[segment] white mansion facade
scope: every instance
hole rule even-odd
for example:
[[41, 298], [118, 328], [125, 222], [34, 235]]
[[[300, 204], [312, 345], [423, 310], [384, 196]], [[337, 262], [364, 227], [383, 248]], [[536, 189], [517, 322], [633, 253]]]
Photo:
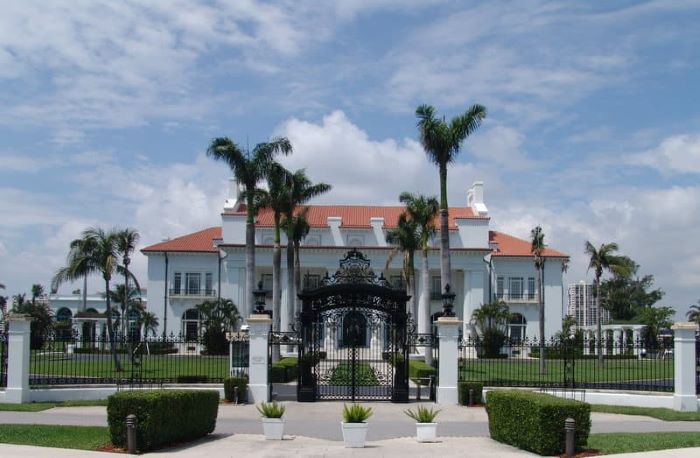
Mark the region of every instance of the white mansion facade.
[[[194, 336], [198, 331], [198, 315], [194, 307], [205, 300], [220, 297], [233, 300], [243, 315], [245, 310], [245, 226], [246, 216], [237, 183], [231, 179], [229, 198], [225, 201], [220, 225], [152, 245], [141, 250], [148, 258], [148, 309], [158, 316], [162, 332]], [[449, 220], [453, 291], [456, 295], [455, 312], [463, 322], [464, 336], [473, 334], [470, 318], [475, 309], [496, 298], [502, 298], [516, 315], [508, 331], [514, 338], [538, 337], [538, 298], [536, 290], [536, 275], [529, 241], [491, 230], [488, 210], [483, 200], [483, 182], [476, 182], [467, 192], [466, 206], [449, 208]], [[300, 255], [302, 282], [313, 286], [327, 273], [331, 276], [338, 268], [339, 262], [351, 248], [356, 248], [370, 259], [373, 270], [393, 282], [401, 282], [402, 256], [396, 256], [387, 270], [383, 270], [392, 247], [386, 241], [387, 231], [396, 227], [402, 206], [309, 205], [307, 217], [312, 229], [302, 243]], [[564, 296], [562, 266], [569, 256], [547, 247], [544, 274], [545, 322], [547, 339], [561, 329]], [[262, 210], [256, 220], [256, 281], [262, 281], [265, 289], [271, 290], [272, 272], [273, 219], [270, 210]], [[431, 301], [431, 314], [441, 310], [439, 239], [435, 239], [429, 254]], [[285, 255], [286, 240], [283, 235], [282, 286], [282, 330], [287, 329], [287, 277]], [[417, 301], [422, 289], [421, 274], [416, 271]], [[416, 270], [420, 269], [420, 255], [416, 254]], [[271, 309], [271, 298], [267, 298], [267, 308]]]

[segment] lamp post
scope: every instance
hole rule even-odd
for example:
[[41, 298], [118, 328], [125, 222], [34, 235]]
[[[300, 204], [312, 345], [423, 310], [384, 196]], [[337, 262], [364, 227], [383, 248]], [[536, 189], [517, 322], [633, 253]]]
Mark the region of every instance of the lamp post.
[[456, 294], [450, 292], [451, 288], [449, 284], [446, 284], [444, 293], [441, 296], [443, 303], [443, 312], [442, 317], [455, 317], [455, 312], [454, 314], [453, 307], [454, 301]]

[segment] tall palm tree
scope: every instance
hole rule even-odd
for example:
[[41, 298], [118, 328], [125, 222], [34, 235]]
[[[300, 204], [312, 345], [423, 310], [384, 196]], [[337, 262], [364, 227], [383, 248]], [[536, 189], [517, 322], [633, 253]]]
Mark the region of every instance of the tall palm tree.
[[[421, 255], [421, 280], [422, 286], [418, 309], [418, 328], [420, 333], [430, 333], [430, 278], [428, 256], [430, 239], [434, 236], [436, 231], [435, 224], [435, 219], [439, 210], [439, 203], [435, 197], [428, 197], [404, 192], [399, 196], [399, 200], [406, 206], [406, 211], [412, 221], [416, 223], [419, 232]], [[426, 352], [426, 362], [431, 363], [427, 360], [432, 356], [430, 352]]]
[[31, 301], [32, 305], [36, 305], [36, 300], [44, 295], [44, 287], [40, 284], [33, 284], [31, 288]]
[[[127, 318], [132, 311], [137, 311], [139, 314], [143, 308], [143, 303], [141, 299], [141, 293], [140, 286], [135, 282], [133, 287], [129, 286], [128, 293], [125, 293], [126, 289], [126, 284], [117, 284], [113, 289], [109, 291], [110, 299], [112, 303], [120, 305], [122, 318], [119, 323], [114, 326], [120, 329], [123, 336], [127, 336], [130, 325], [127, 319], [122, 319], [126, 314]], [[123, 270], [119, 269], [121, 274]]]
[[[105, 291], [110, 291], [110, 284], [112, 277], [118, 270], [119, 251], [117, 245], [117, 235], [115, 230], [107, 231], [100, 228], [89, 228], [81, 233], [83, 241], [80, 245], [81, 250], [71, 249], [68, 258], [68, 265], [58, 270], [54, 276], [51, 284], [57, 286], [66, 281], [74, 281], [82, 278], [86, 275], [100, 273], [105, 283]], [[113, 315], [110, 295], [106, 294], [106, 312], [107, 326], [110, 348], [116, 372], [122, 370], [116, 349], [113, 321]]]
[[536, 226], [531, 232], [531, 252], [534, 258], [534, 264], [537, 271], [537, 281], [539, 313], [539, 342], [540, 346], [539, 363], [540, 374], [546, 374], [545, 357], [545, 313], [543, 280], [543, 276], [545, 261], [544, 253], [545, 245], [544, 240], [545, 234], [540, 226]]
[[304, 169], [299, 169], [292, 174], [288, 183], [288, 206], [284, 213], [285, 229], [288, 242], [287, 246], [288, 294], [287, 298], [288, 308], [288, 325], [292, 324], [296, 315], [301, 309], [295, 292], [300, 290], [301, 284], [301, 277], [299, 257], [300, 242], [305, 238], [309, 231], [308, 222], [306, 218], [306, 210], [302, 210], [304, 218], [296, 219], [297, 208], [314, 198], [331, 190], [331, 185], [324, 183], [315, 184], [308, 178]]
[[687, 319], [690, 321], [696, 322], [696, 323], [700, 324], [700, 299], [697, 301], [698, 305], [690, 305], [689, 310], [686, 314]]
[[386, 240], [388, 244], [396, 245], [395, 249], [387, 256], [386, 269], [399, 251], [404, 253], [402, 276], [405, 282], [406, 294], [412, 296], [408, 305], [409, 311], [414, 318], [417, 314], [416, 299], [415, 270], [414, 259], [416, 250], [420, 249], [420, 236], [418, 224], [410, 218], [406, 211], [399, 216], [397, 227], [388, 231], [386, 235]]
[[449, 247], [448, 209], [447, 194], [447, 166], [455, 161], [460, 149], [461, 143], [479, 127], [482, 121], [486, 116], [486, 109], [483, 105], [474, 104], [461, 115], [454, 117], [448, 125], [444, 118], [437, 118], [434, 107], [427, 105], [421, 105], [416, 110], [421, 143], [430, 161], [438, 166], [440, 183], [440, 231], [441, 243], [440, 247], [441, 261], [441, 287], [444, 292], [447, 284], [451, 283], [451, 265]]
[[146, 311], [142, 311], [139, 317], [139, 324], [142, 329], [143, 335], [145, 339], [149, 335], [149, 330], [154, 337], [155, 335], [159, 324], [157, 316], [154, 313]]
[[596, 300], [597, 317], [596, 336], [596, 343], [599, 366], [604, 364], [602, 349], [602, 316], [600, 286], [600, 279], [605, 271], [610, 271], [622, 277], [628, 277], [631, 273], [630, 268], [630, 264], [624, 256], [617, 256], [613, 254], [619, 249], [616, 243], [601, 244], [598, 249], [587, 240], [585, 247], [585, 252], [589, 257], [589, 269], [594, 269], [594, 292]]
[[243, 185], [246, 196], [246, 301], [246, 309], [247, 315], [252, 314], [254, 309], [254, 298], [253, 293], [255, 282], [255, 218], [258, 210], [255, 200], [255, 191], [259, 183], [265, 176], [274, 159], [275, 155], [280, 154], [286, 155], [292, 152], [292, 146], [288, 139], [283, 137], [275, 138], [269, 142], [257, 144], [252, 153], [244, 153], [242, 149], [230, 139], [226, 137], [213, 139], [207, 150], [207, 156], [227, 163], [231, 169], [237, 181]]
[[[116, 232], [116, 245], [118, 253], [121, 255], [124, 272], [124, 291], [130, 291], [128, 282], [129, 278], [129, 267], [131, 260], [131, 256], [136, 247], [140, 238], [140, 234], [137, 230], [130, 228], [126, 228]], [[127, 333], [129, 328], [128, 321], [128, 309], [127, 302], [129, 298], [127, 294], [123, 294], [121, 307], [122, 311], [122, 332]]]

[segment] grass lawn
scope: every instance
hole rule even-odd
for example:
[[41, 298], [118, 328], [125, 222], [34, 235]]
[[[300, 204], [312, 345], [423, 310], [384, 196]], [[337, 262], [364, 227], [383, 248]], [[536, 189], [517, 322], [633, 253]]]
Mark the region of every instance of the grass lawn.
[[[482, 381], [486, 384], [490, 381], [537, 382], [561, 382], [564, 377], [564, 361], [560, 359], [553, 359], [547, 360], [547, 374], [539, 374], [539, 360], [532, 358], [509, 358], [505, 359], [469, 359], [460, 363], [460, 381]], [[598, 366], [597, 360], [591, 359], [577, 359], [574, 365], [574, 374], [576, 382], [608, 382], [638, 380], [672, 380], [674, 376], [673, 360], [666, 360], [608, 359], [602, 368]]]
[[590, 434], [588, 442], [588, 448], [597, 450], [603, 454], [627, 453], [660, 450], [677, 448], [700, 447], [700, 432], [659, 432], [657, 433], [618, 433]]
[[0, 443], [76, 449], [89, 450], [94, 450], [103, 445], [111, 444], [108, 427], [69, 426], [4, 424], [0, 429]]
[[700, 412], [679, 412], [671, 409], [661, 408], [633, 407], [598, 405], [591, 405], [592, 412], [611, 413], [618, 414], [647, 416], [666, 421], [700, 421]]
[[35, 412], [47, 410], [56, 407], [71, 407], [94, 406], [107, 406], [107, 400], [84, 401], [78, 400], [76, 401], [50, 402], [19, 404], [14, 404], [0, 403], [0, 411], [16, 411]]
[[[367, 362], [357, 362], [355, 366], [355, 375], [356, 385], [361, 386], [371, 386], [378, 385], [379, 382], [372, 367]], [[348, 362], [341, 362], [336, 367], [330, 380], [329, 384], [336, 386], [352, 384], [352, 364]]]

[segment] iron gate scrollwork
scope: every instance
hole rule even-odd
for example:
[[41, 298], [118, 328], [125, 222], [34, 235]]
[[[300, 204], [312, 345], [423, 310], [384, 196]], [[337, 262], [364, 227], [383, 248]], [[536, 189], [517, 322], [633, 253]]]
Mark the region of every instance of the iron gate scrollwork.
[[340, 269], [332, 276], [325, 275], [316, 289], [306, 289], [299, 294], [302, 304], [300, 316], [299, 377], [297, 398], [300, 403], [326, 399], [349, 400], [390, 400], [394, 402], [408, 402], [408, 380], [409, 322], [406, 304], [409, 298], [403, 290], [393, 288], [381, 274], [378, 278], [371, 269], [369, 260], [359, 251], [351, 249], [340, 263]]

